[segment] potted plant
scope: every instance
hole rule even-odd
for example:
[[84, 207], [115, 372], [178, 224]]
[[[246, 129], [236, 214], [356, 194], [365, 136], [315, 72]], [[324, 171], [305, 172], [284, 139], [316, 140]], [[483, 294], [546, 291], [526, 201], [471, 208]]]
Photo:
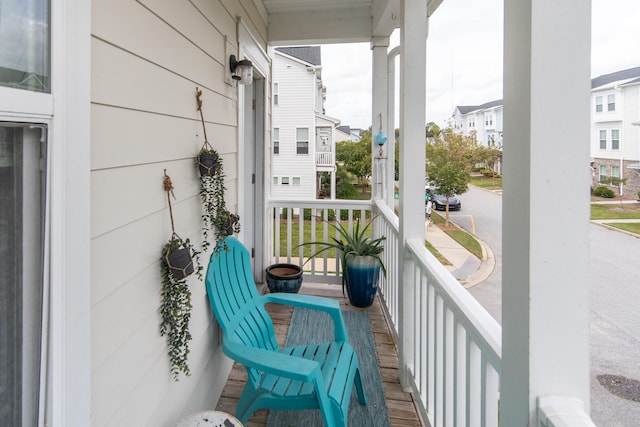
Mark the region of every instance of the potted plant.
[[203, 223], [203, 237], [202, 248], [205, 252], [211, 244], [210, 237], [215, 233], [215, 240], [214, 251], [221, 250], [223, 240], [227, 236], [240, 231], [239, 215], [230, 213], [226, 208], [224, 194], [226, 189], [224, 185], [225, 175], [221, 156], [210, 144], [207, 139], [205, 123], [203, 117], [201, 96], [202, 92], [196, 87], [196, 101], [202, 124], [205, 141], [199, 152], [196, 161], [200, 175], [200, 196], [203, 209], [202, 219]]
[[210, 176], [214, 175], [217, 171], [221, 164], [221, 160], [219, 155], [215, 149], [206, 140], [198, 155], [196, 159], [199, 170], [200, 176]]
[[162, 249], [160, 260], [162, 287], [160, 312], [161, 316], [160, 332], [161, 336], [167, 336], [168, 354], [170, 362], [170, 368], [173, 378], [177, 381], [181, 372], [189, 377], [190, 373], [187, 358], [189, 351], [188, 344], [191, 339], [189, 324], [191, 308], [191, 293], [186, 281], [186, 277], [195, 272], [202, 281], [202, 268], [199, 257], [200, 253], [192, 245], [189, 239], [182, 239], [175, 231], [170, 195], [173, 190], [172, 182], [165, 170], [164, 187], [167, 194], [172, 230], [172, 234], [169, 240]]
[[381, 269], [386, 278], [386, 268], [380, 256], [384, 249], [382, 244], [386, 237], [373, 238], [367, 235], [367, 231], [371, 225], [373, 219], [363, 227], [360, 226], [360, 219], [358, 219], [351, 232], [338, 221], [329, 223], [337, 232], [338, 238], [334, 237], [328, 242], [306, 242], [301, 245], [318, 245], [322, 247], [309, 257], [314, 257], [330, 249], [336, 249], [340, 255], [343, 274], [342, 278], [343, 292], [346, 285], [348, 298], [351, 304], [358, 307], [368, 307], [373, 303], [377, 288]]

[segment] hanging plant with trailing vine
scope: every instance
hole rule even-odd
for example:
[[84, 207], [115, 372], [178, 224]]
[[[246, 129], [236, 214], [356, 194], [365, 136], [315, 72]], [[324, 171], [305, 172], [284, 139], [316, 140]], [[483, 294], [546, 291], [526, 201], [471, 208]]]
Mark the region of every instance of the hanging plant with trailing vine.
[[240, 231], [239, 216], [227, 211], [224, 197], [226, 189], [224, 184], [225, 176], [222, 159], [218, 152], [212, 147], [208, 141], [203, 115], [201, 98], [202, 92], [196, 87], [196, 94], [197, 110], [199, 111], [203, 129], [204, 143], [197, 157], [197, 164], [200, 174], [200, 197], [203, 210], [202, 218], [203, 226], [203, 238], [202, 247], [205, 252], [211, 244], [210, 239], [214, 237], [214, 251], [218, 251], [223, 248], [223, 240], [229, 234], [227, 224], [231, 222], [231, 230], [236, 233]]
[[200, 262], [200, 252], [195, 249], [188, 239], [182, 239], [175, 231], [170, 194], [173, 194], [173, 185], [165, 169], [164, 188], [167, 193], [172, 230], [171, 238], [162, 248], [160, 263], [162, 284], [160, 313], [161, 317], [160, 334], [167, 337], [168, 354], [170, 363], [170, 371], [174, 380], [178, 381], [181, 373], [187, 376], [191, 375], [187, 361], [189, 352], [189, 342], [192, 338], [189, 329], [189, 324], [192, 306], [191, 301], [191, 292], [185, 278], [194, 272], [201, 281], [203, 268]]

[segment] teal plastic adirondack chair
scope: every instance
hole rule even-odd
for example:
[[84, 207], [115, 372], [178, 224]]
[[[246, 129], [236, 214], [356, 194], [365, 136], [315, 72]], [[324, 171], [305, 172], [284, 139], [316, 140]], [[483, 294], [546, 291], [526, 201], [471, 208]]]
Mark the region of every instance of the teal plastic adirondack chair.
[[[248, 251], [238, 240], [230, 236], [225, 241], [229, 250], [212, 254], [206, 277], [206, 287], [210, 303], [223, 332], [222, 351], [229, 357], [245, 366], [248, 377], [234, 415], [244, 423], [256, 410], [264, 408], [287, 410], [320, 408], [326, 426], [346, 426], [352, 388], [355, 383], [358, 400], [362, 404], [366, 404], [357, 355], [349, 343], [338, 302], [325, 298], [295, 294], [277, 293], [259, 296], [253, 278]], [[276, 340], [272, 321], [264, 307], [264, 303], [277, 303], [320, 310], [330, 314], [334, 323], [334, 341], [316, 345], [279, 348]]]

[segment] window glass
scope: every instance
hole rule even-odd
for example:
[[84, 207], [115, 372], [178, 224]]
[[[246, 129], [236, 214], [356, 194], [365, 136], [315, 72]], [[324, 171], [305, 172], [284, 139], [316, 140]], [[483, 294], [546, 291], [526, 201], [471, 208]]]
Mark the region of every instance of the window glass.
[[296, 154], [309, 154], [309, 128], [296, 128]]
[[281, 180], [281, 184], [284, 185], [289, 185], [289, 177], [282, 177]]
[[0, 122], [0, 369], [0, 425], [27, 427], [37, 426], [40, 364], [40, 346], [42, 338], [43, 258], [43, 207], [44, 171], [40, 170], [43, 163], [44, 145], [41, 141], [42, 127]]
[[601, 130], [599, 131], [600, 149], [606, 149], [607, 147], [606, 132], [607, 134], [606, 130]]
[[273, 131], [273, 153], [275, 154], [279, 154], [279, 128], [274, 128]]
[[619, 131], [618, 129], [615, 129], [611, 130], [612, 145], [612, 149], [615, 150], [619, 150], [620, 141], [619, 136]]
[[50, 37], [49, 0], [1, 0], [0, 8], [0, 85], [5, 86], [42, 92], [50, 92]]
[[293, 177], [292, 180], [292, 184], [295, 185], [300, 185], [301, 181], [301, 178], [299, 177]]
[[278, 105], [279, 103], [279, 90], [278, 83], [274, 83], [273, 86], [273, 99], [274, 105]]
[[276, 176], [274, 176], [272, 180], [272, 182], [274, 185], [278, 185], [279, 181], [278, 177]]
[[599, 182], [603, 183], [606, 179], [607, 169], [606, 165], [600, 165], [599, 168]]
[[615, 94], [611, 94], [607, 96], [608, 107], [608, 111], [615, 111]]
[[602, 96], [597, 96], [596, 99], [596, 112], [602, 112], [603, 110], [603, 100]]
[[620, 170], [619, 166], [612, 166], [611, 169], [611, 176], [615, 178], [619, 178], [620, 176]]

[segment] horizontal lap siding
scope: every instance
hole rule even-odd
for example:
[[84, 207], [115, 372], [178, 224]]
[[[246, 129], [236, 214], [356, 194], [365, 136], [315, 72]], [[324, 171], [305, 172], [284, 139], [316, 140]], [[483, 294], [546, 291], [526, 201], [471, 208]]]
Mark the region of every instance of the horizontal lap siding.
[[[263, 44], [267, 29], [252, 1], [186, 0], [93, 0], [92, 6], [91, 206], [92, 384], [92, 426], [172, 426], [184, 414], [214, 407], [226, 379], [225, 360], [218, 345], [218, 330], [210, 312], [203, 284], [195, 276], [189, 278], [193, 305], [189, 362], [193, 375], [175, 384], [170, 378], [165, 338], [159, 335], [160, 274], [159, 253], [172, 233], [166, 195], [162, 188], [163, 170], [167, 170], [173, 181], [175, 197], [172, 201], [176, 230], [181, 237], [191, 239], [199, 248], [201, 240], [201, 211], [194, 157], [203, 142], [202, 124], [196, 110], [195, 87], [202, 89], [203, 109], [209, 141], [222, 154], [226, 172], [227, 204], [234, 211], [237, 205], [238, 160], [236, 87], [225, 83], [226, 70], [225, 35], [227, 54], [237, 53], [236, 16], [240, 17]], [[206, 269], [207, 257], [203, 255], [202, 262]]]

